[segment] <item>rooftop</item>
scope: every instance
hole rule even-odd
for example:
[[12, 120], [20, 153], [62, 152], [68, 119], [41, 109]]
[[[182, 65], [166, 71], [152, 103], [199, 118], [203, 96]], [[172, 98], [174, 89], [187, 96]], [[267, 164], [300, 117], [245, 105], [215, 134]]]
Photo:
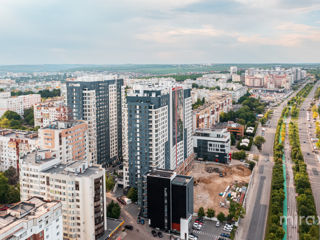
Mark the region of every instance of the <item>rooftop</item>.
[[51, 152], [50, 150], [38, 150], [30, 153], [22, 157], [22, 164], [29, 164], [40, 167], [40, 171], [47, 173], [54, 174], [58, 174], [72, 176], [92, 176], [98, 174], [103, 168], [99, 165], [95, 165], [89, 166], [87, 161], [73, 161], [66, 164], [62, 163], [60, 159], [56, 157], [55, 152]]
[[36, 197], [32, 197], [32, 198], [26, 201], [17, 204], [3, 211], [0, 211], [0, 235], [7, 233], [11, 229], [18, 225], [31, 220], [31, 219], [35, 219], [48, 212], [48, 209], [61, 206], [61, 203], [57, 201], [45, 201], [41, 198]]
[[33, 131], [14, 130], [12, 130], [14, 129], [0, 129], [0, 136], [3, 136], [12, 138], [29, 139], [33, 139], [38, 137], [38, 133]]
[[171, 170], [159, 169], [153, 169], [155, 170], [151, 170], [147, 175], [147, 176], [158, 177], [167, 178], [171, 178], [177, 175], [176, 174], [175, 172]]
[[73, 127], [77, 125], [85, 123], [85, 121], [79, 120], [58, 120], [60, 121], [55, 121], [51, 124], [48, 125], [41, 129], [65, 129]]
[[95, 75], [90, 75], [82, 76], [75, 78], [70, 78], [66, 80], [69, 82], [89, 82], [106, 81], [115, 80], [119, 77], [116, 75], [109, 75], [97, 74]]
[[190, 182], [193, 177], [191, 176], [178, 175], [173, 179], [172, 184], [184, 186], [186, 185]]

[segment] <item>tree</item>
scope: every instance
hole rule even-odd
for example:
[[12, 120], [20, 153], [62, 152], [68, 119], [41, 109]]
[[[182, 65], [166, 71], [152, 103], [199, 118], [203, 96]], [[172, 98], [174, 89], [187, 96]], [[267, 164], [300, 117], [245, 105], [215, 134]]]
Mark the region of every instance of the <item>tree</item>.
[[249, 169], [252, 171], [256, 164], [255, 162], [250, 161], [249, 164]]
[[200, 207], [198, 211], [198, 217], [204, 217], [205, 216], [205, 212], [203, 207]]
[[231, 156], [233, 160], [234, 159], [240, 160], [242, 159], [246, 159], [246, 152], [243, 150], [237, 152], [233, 152]]
[[9, 110], [7, 111], [3, 114], [1, 118], [7, 118], [9, 120], [19, 120], [17, 121], [21, 120], [21, 116], [17, 113]]
[[5, 204], [7, 203], [9, 187], [8, 183], [8, 179], [6, 178], [2, 172], [0, 172], [0, 204]]
[[4, 172], [4, 176], [8, 179], [8, 184], [12, 185], [16, 185], [17, 184], [19, 180], [19, 176], [15, 168], [11, 166], [10, 165], [9, 169], [8, 169]]
[[221, 212], [217, 215], [217, 219], [221, 222], [224, 222], [226, 218], [224, 213], [222, 212]]
[[113, 176], [110, 175], [109, 177], [106, 173], [106, 189], [107, 191], [111, 191], [114, 187], [115, 183]]
[[236, 139], [234, 134], [232, 132], [230, 136], [231, 138], [231, 145], [235, 145], [236, 143]]
[[118, 203], [114, 203], [113, 199], [111, 202], [111, 203], [108, 204], [107, 209], [107, 217], [118, 219], [119, 218], [121, 213], [121, 209]]
[[131, 187], [128, 192], [127, 196], [130, 200], [131, 199], [132, 202], [137, 202], [138, 198], [138, 193], [136, 188]]
[[215, 211], [213, 209], [209, 208], [207, 210], [207, 217], [209, 218], [213, 218], [215, 215]]
[[261, 136], [257, 136], [253, 139], [255, 140], [253, 141], [255, 145], [256, 145], [259, 150], [261, 150], [262, 144], [265, 143], [265, 138]]

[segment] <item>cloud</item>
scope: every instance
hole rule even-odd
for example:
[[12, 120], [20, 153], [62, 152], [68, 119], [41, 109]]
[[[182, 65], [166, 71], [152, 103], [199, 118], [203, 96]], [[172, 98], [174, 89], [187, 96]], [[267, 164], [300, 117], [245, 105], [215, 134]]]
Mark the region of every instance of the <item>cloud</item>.
[[181, 40], [181, 38], [185, 38], [196, 37], [200, 38], [207, 37], [211, 38], [212, 37], [216, 37], [221, 36], [226, 34], [224, 31], [216, 29], [209, 25], [205, 25], [198, 28], [175, 28], [160, 30], [153, 31], [137, 34], [136, 37], [137, 39], [155, 42], [162, 43], [174, 43]]
[[162, 63], [170, 62], [174, 63], [246, 61], [283, 60], [288, 61], [288, 57], [305, 61], [317, 59], [316, 53], [320, 52], [319, 29], [320, 15], [317, 11], [320, 7], [320, 2], [316, 0], [175, 0], [119, 0], [115, 1], [107, 0], [93, 0], [89, 2], [72, 0], [65, 1], [61, 0], [0, 0], [1, 4], [0, 13], [0, 64], [29, 63]]

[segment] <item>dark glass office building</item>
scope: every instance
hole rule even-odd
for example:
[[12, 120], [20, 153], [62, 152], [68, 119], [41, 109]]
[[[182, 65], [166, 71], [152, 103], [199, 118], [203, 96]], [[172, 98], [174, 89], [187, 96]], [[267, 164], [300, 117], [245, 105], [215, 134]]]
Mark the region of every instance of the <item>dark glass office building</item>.
[[147, 195], [145, 200], [147, 203], [147, 215], [150, 221], [150, 226], [154, 228], [158, 228], [165, 231], [174, 231], [181, 232], [181, 219], [189, 219], [193, 213], [193, 183], [194, 185], [193, 177], [189, 176], [178, 175], [174, 172], [169, 170], [164, 170], [156, 169], [158, 170], [153, 170], [147, 174]]

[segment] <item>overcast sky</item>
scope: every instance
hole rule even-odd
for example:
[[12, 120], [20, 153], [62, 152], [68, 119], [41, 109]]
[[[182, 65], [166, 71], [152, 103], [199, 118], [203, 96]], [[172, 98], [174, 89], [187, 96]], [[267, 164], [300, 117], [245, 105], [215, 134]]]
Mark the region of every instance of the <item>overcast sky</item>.
[[92, 64], [150, 63], [253, 63], [276, 62], [298, 63], [305, 62], [320, 62], [320, 0], [89, 0], [0, 0], [0, 64], [26, 64], [75, 63]]

